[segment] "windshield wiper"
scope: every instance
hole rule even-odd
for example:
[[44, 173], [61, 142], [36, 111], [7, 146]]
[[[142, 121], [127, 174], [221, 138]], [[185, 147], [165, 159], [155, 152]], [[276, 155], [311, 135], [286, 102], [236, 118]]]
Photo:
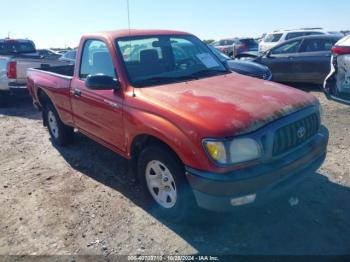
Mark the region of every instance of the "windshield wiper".
[[168, 83], [179, 82], [184, 81], [197, 80], [202, 77], [219, 75], [220, 74], [224, 74], [229, 73], [231, 72], [227, 70], [223, 70], [203, 69], [205, 70], [201, 70], [189, 75], [179, 76], [174, 77], [158, 76], [148, 78], [140, 80], [135, 81], [133, 84], [138, 87], [143, 87], [151, 85], [158, 85]]
[[171, 82], [176, 82], [189, 80], [193, 80], [198, 79], [195, 77], [190, 75], [188, 76], [169, 77], [164, 77], [158, 76], [136, 81], [134, 84], [139, 87], [148, 86], [146, 85], [161, 84]]
[[228, 70], [220, 70], [208, 69], [204, 69], [193, 73], [193, 74], [189, 75], [197, 79], [201, 77], [211, 76], [215, 76], [221, 74], [226, 74], [231, 72]]

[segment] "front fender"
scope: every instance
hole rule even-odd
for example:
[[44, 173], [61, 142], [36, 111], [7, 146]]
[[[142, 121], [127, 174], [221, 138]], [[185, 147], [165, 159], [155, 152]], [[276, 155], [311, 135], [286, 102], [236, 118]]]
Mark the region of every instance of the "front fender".
[[[204, 170], [210, 169], [211, 163], [202, 148], [200, 139], [195, 137], [195, 132], [190, 130], [188, 131], [188, 135], [173, 123], [155, 114], [134, 109], [130, 109], [125, 112], [125, 120], [127, 151], [128, 156], [131, 158], [132, 145], [135, 138], [141, 135], [148, 135], [157, 138], [170, 147], [177, 155], [185, 165]], [[194, 135], [190, 138], [191, 133]]]

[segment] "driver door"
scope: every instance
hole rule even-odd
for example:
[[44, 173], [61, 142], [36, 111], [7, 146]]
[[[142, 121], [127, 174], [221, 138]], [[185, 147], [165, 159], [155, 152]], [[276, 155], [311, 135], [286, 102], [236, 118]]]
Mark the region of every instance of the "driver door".
[[86, 87], [85, 82], [88, 75], [93, 75], [102, 74], [117, 78], [115, 67], [112, 60], [111, 51], [103, 41], [99, 40], [87, 40], [84, 45], [82, 57], [80, 63], [80, 67], [79, 78], [73, 78], [71, 85], [71, 93], [72, 109], [74, 113], [74, 122], [78, 129], [83, 133], [100, 142], [121, 151], [126, 151], [125, 145], [123, 119], [123, 100], [121, 91], [109, 90], [92, 90]]

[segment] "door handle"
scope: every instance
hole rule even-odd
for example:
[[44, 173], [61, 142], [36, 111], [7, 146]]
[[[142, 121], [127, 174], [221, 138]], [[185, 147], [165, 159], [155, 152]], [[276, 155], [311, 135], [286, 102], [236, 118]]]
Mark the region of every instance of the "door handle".
[[75, 89], [73, 93], [75, 97], [79, 98], [80, 96], [81, 98], [81, 90], [77, 89]]
[[104, 103], [110, 106], [115, 109], [119, 109], [121, 107], [117, 104], [119, 103], [112, 102], [114, 101], [106, 100], [105, 98]]

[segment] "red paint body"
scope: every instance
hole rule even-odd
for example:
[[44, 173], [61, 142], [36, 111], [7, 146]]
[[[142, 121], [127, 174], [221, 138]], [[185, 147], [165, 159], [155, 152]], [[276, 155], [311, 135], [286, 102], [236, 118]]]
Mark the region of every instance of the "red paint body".
[[[200, 170], [222, 173], [234, 169], [229, 167], [224, 168], [216, 166], [208, 157], [202, 147], [202, 139], [207, 138], [225, 138], [253, 131], [279, 118], [292, 113], [317, 102], [313, 96], [304, 92], [278, 84], [232, 73], [232, 74], [173, 84], [139, 89], [135, 88], [135, 97], [133, 92], [120, 57], [118, 56], [114, 42], [115, 38], [129, 36], [129, 31], [117, 31], [83, 36], [79, 48], [74, 76], [72, 79], [46, 73], [44, 71], [32, 70], [28, 72], [28, 87], [36, 103], [40, 103], [38, 96], [39, 89], [46, 93], [54, 104], [62, 120], [66, 124], [74, 127], [91, 138], [120, 154], [127, 159], [131, 159], [131, 147], [135, 138], [141, 135], [148, 135], [158, 138], [174, 150], [185, 165]], [[100, 39], [106, 43], [112, 56], [115, 67], [121, 84], [120, 92], [90, 90], [85, 87], [85, 83], [78, 78], [82, 47], [87, 39]], [[132, 30], [130, 35], [182, 35], [187, 33], [170, 31], [137, 31]], [[77, 99], [71, 91], [77, 88], [81, 90], [82, 96]]]

